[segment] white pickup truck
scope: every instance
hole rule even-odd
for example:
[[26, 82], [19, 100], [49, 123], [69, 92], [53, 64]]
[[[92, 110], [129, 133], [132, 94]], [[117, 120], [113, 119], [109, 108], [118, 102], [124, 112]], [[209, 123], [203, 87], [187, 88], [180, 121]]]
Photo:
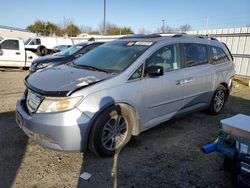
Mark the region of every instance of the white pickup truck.
[[51, 54], [55, 52], [55, 51], [54, 47], [60, 45], [70, 45], [70, 46], [74, 44], [72, 40], [73, 39], [61, 37], [37, 37], [35, 38], [30, 38], [24, 42], [25, 46], [25, 49], [33, 52], [41, 56], [48, 54]]
[[32, 52], [25, 49], [24, 43], [22, 39], [12, 38], [5, 38], [0, 41], [0, 67], [16, 67], [21, 68], [30, 67], [32, 61], [38, 57], [38, 55]]

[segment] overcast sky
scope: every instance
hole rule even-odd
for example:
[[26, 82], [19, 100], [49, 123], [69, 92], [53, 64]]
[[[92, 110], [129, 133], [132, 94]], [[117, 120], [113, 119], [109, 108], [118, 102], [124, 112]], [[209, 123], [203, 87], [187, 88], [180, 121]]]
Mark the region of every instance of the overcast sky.
[[[250, 0], [169, 0], [107, 0], [107, 21], [122, 26], [127, 26], [132, 28], [136, 33], [140, 28], [144, 28], [153, 32], [162, 25], [163, 18], [170, 27], [177, 27], [183, 24], [190, 24], [193, 29], [202, 29], [206, 27], [211, 28], [239, 27], [243, 26], [250, 25]], [[103, 6], [104, 0], [1, 0], [0, 7], [1, 7], [0, 16], [0, 25], [24, 28], [38, 19], [45, 21], [51, 21], [58, 24], [62, 24], [64, 16], [74, 21], [74, 23], [80, 26], [86, 25], [96, 29], [103, 19]]]

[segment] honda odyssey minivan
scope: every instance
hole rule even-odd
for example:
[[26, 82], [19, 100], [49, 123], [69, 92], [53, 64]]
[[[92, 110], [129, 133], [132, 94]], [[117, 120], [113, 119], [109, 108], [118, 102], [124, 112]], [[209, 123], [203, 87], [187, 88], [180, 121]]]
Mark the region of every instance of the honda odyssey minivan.
[[172, 118], [192, 112], [205, 109], [211, 114], [220, 114], [229, 95], [232, 84], [232, 79], [235, 73], [233, 59], [226, 45], [212, 38], [186, 35], [179, 35], [164, 37], [156, 35], [147, 35], [135, 37], [128, 37], [107, 43], [94, 49], [72, 63], [46, 69], [28, 76], [24, 82], [27, 88], [22, 98], [16, 102], [16, 121], [26, 134], [39, 144], [48, 148], [65, 151], [84, 151], [88, 149], [101, 156], [112, 156], [115, 150], [121, 148], [128, 142], [132, 135], [138, 135], [142, 132]]

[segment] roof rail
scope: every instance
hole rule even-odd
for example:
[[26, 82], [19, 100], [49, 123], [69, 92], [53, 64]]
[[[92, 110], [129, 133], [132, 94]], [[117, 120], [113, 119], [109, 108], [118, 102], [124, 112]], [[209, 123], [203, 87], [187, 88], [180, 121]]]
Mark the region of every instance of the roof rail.
[[203, 39], [208, 39], [217, 41], [219, 40], [213, 37], [208, 36], [210, 35], [199, 35], [185, 34], [177, 34], [171, 37], [183, 37], [184, 36], [195, 37]]
[[142, 34], [136, 34], [132, 35], [129, 35], [121, 37], [118, 39], [122, 39], [137, 38], [154, 38], [163, 37], [159, 34], [146, 34], [148, 35]]

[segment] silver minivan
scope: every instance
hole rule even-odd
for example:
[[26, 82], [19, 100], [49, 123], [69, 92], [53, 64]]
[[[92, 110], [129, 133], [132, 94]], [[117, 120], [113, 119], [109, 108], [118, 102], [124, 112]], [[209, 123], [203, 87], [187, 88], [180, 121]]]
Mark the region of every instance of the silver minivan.
[[170, 119], [195, 111], [206, 109], [210, 114], [219, 114], [228, 98], [232, 84], [232, 79], [235, 73], [233, 59], [226, 45], [212, 38], [196, 36], [179, 35], [164, 37], [156, 35], [135, 36], [127, 37], [101, 45], [75, 61], [69, 64], [55, 67], [35, 73], [27, 77], [24, 82], [27, 88], [22, 98], [16, 102], [16, 121], [24, 132], [37, 143], [48, 148], [65, 151], [81, 151], [85, 152], [88, 148], [95, 153], [101, 156], [112, 156], [116, 150], [122, 148], [130, 139], [132, 135], [138, 135], [142, 132]]

